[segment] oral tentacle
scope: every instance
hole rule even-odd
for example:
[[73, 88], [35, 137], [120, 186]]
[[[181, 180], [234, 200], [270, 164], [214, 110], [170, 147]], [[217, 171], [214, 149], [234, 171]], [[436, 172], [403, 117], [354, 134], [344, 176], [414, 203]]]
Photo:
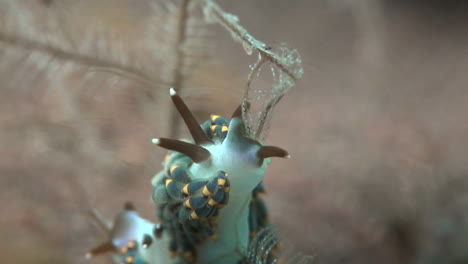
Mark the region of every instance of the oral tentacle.
[[257, 155], [257, 157], [261, 160], [265, 159], [266, 158], [275, 157], [286, 158], [290, 158], [290, 157], [289, 153], [285, 150], [281, 148], [274, 146], [263, 146], [258, 150]]
[[198, 163], [204, 162], [210, 158], [210, 152], [201, 146], [174, 139], [162, 138], [156, 139], [156, 138], [152, 140], [153, 144], [154, 144], [166, 149], [176, 151], [184, 154], [190, 158], [193, 162]]

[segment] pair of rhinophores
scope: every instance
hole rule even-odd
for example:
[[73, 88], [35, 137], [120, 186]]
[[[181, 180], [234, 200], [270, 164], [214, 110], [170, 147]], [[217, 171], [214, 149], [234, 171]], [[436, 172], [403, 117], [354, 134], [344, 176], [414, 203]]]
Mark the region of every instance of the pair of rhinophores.
[[193, 264], [197, 263], [216, 264], [258, 263], [255, 245], [261, 245], [262, 258], [268, 263], [277, 262], [274, 255], [276, 242], [273, 232], [258, 232], [269, 228], [266, 205], [259, 195], [264, 191], [262, 182], [271, 157], [289, 158], [289, 154], [283, 149], [273, 146], [265, 146], [247, 135], [241, 112], [250, 106], [246, 103], [238, 107], [234, 112], [230, 121], [214, 114], [210, 119], [200, 125], [182, 99], [174, 90], [170, 89], [171, 99], [192, 135], [194, 143], [166, 138], [153, 139], [153, 143], [169, 150], [163, 162], [164, 169], [152, 179], [153, 190], [152, 197], [156, 206], [160, 223], [155, 224], [138, 216], [132, 204], [126, 204], [124, 211], [117, 216], [109, 233], [108, 240], [90, 251], [88, 257], [111, 251], [118, 253], [120, 263], [135, 264], [159, 264], [174, 263]]

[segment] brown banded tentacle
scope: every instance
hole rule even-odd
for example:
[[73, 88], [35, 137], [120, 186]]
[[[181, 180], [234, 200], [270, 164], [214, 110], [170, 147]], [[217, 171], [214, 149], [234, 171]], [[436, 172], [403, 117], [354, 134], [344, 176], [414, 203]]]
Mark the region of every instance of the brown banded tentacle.
[[274, 146], [263, 146], [258, 150], [257, 154], [256, 154], [259, 159], [262, 160], [266, 158], [275, 157], [286, 158], [290, 158], [290, 157], [289, 153], [285, 150], [281, 148]]
[[186, 125], [192, 137], [197, 145], [208, 144], [214, 143], [209, 139], [192, 113], [179, 95], [177, 94], [173, 88], [171, 88], [170, 93], [172, 100], [176, 108], [180, 114]]
[[210, 152], [201, 146], [182, 141], [173, 139], [165, 138], [152, 139], [153, 144], [155, 144], [159, 146], [167, 149], [176, 151], [182, 153], [191, 158], [193, 162], [198, 163], [208, 160], [210, 157]]

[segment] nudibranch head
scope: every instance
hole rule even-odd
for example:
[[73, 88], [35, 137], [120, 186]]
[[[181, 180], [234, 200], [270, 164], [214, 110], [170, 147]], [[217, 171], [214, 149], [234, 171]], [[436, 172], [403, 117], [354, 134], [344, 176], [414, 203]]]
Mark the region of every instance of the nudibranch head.
[[225, 171], [229, 176], [232, 187], [232, 194], [235, 195], [238, 191], [245, 192], [251, 192], [259, 183], [263, 179], [270, 157], [279, 157], [288, 158], [289, 154], [284, 150], [278, 147], [272, 146], [264, 146], [257, 141], [247, 136], [245, 129], [245, 125], [242, 119], [242, 106], [239, 106], [235, 111], [229, 123], [226, 119], [218, 116], [213, 116], [201, 126], [190, 111], [178, 94], [171, 87], [170, 94], [174, 104], [182, 117], [192, 136], [195, 144], [177, 140], [165, 138], [153, 139], [153, 143], [167, 149], [179, 152], [190, 158], [193, 163], [190, 167], [190, 171], [193, 175], [193, 179], [207, 179], [219, 171]]

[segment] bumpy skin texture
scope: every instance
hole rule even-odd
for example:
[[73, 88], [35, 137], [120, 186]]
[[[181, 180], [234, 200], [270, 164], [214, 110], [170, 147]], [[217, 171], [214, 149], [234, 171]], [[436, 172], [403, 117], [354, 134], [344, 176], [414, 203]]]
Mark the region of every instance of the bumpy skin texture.
[[[168, 249], [172, 255], [177, 255], [182, 263], [197, 263], [197, 249], [211, 239], [210, 247], [214, 253], [217, 245], [222, 248], [223, 244], [216, 245], [218, 231], [218, 215], [229, 202], [230, 188], [229, 172], [220, 170], [212, 175], [192, 175], [190, 168], [194, 164], [190, 158], [183, 154], [170, 150], [164, 161], [164, 170], [157, 174], [153, 180], [153, 200], [158, 210], [158, 215], [163, 222], [164, 230], [171, 239]], [[258, 230], [268, 225], [267, 210], [265, 204], [259, 195], [265, 191], [261, 182], [252, 192], [248, 204], [248, 226], [250, 234], [249, 241]], [[229, 130], [228, 121], [224, 118], [213, 115], [211, 119], [205, 122], [202, 126], [203, 131], [215, 145], [220, 145], [225, 139]], [[239, 262], [244, 262], [242, 255]], [[203, 252], [204, 255], [210, 252]]]

